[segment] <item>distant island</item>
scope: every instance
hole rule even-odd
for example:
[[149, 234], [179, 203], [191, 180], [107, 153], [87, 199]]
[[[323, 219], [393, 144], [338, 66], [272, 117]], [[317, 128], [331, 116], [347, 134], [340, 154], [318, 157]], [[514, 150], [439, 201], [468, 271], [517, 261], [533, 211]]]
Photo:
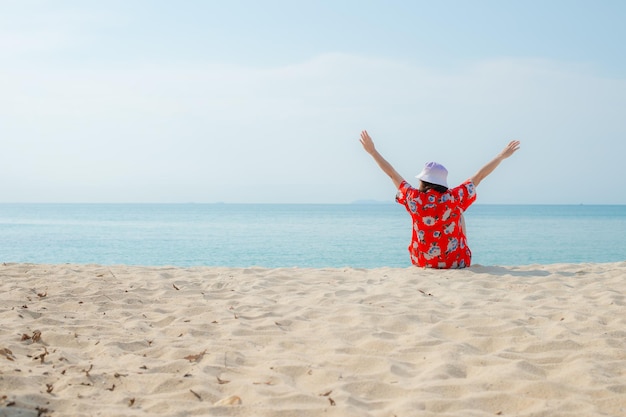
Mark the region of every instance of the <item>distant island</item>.
[[386, 200], [385, 200], [384, 200], [362, 199], [364, 200], [356, 200], [351, 202], [350, 204], [394, 204], [394, 201]]

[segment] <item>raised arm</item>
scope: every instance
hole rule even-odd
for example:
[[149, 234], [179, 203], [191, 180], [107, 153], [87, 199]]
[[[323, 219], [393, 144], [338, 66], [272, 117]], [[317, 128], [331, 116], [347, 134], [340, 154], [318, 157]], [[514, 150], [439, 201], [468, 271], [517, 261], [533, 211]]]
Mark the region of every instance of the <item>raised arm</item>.
[[397, 189], [404, 180], [404, 178], [394, 169], [390, 163], [385, 160], [382, 156], [376, 149], [372, 139], [365, 130], [361, 132], [361, 137], [360, 141], [364, 148], [366, 152], [370, 154], [379, 166], [391, 179]]
[[509, 157], [519, 149], [520, 141], [514, 140], [509, 143], [495, 158], [485, 165], [480, 169], [470, 178], [476, 187], [488, 176], [488, 175], [492, 173], [501, 162], [505, 159]]

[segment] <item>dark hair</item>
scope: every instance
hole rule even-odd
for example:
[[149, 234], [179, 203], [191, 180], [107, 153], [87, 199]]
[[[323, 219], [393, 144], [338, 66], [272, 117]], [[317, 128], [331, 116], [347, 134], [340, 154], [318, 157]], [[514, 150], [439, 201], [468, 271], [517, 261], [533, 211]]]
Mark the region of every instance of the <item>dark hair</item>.
[[434, 184], [426, 181], [421, 180], [420, 179], [421, 183], [419, 190], [423, 192], [427, 192], [432, 189], [440, 193], [444, 193], [449, 189], [446, 187], [438, 184]]

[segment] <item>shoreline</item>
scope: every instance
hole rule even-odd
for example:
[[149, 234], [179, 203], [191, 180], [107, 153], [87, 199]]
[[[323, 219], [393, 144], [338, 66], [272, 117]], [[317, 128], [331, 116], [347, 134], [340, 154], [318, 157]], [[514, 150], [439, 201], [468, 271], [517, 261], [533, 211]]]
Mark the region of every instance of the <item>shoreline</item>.
[[564, 416], [625, 415], [626, 403], [626, 262], [508, 266], [474, 266], [461, 270], [435, 270], [415, 268], [313, 268], [114, 266], [69, 264], [57, 265], [8, 263], [0, 266], [0, 416], [123, 415], [333, 416], [465, 416], [469, 415]]

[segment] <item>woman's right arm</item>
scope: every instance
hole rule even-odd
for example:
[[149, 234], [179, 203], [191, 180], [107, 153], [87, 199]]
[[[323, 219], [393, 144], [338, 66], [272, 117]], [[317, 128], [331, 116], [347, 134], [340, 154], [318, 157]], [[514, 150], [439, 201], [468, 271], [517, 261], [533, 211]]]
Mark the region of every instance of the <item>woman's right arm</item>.
[[404, 179], [393, 167], [389, 162], [385, 160], [382, 156], [376, 149], [372, 139], [365, 130], [361, 132], [361, 137], [360, 141], [364, 148], [366, 152], [370, 154], [379, 166], [391, 179], [397, 190]]

